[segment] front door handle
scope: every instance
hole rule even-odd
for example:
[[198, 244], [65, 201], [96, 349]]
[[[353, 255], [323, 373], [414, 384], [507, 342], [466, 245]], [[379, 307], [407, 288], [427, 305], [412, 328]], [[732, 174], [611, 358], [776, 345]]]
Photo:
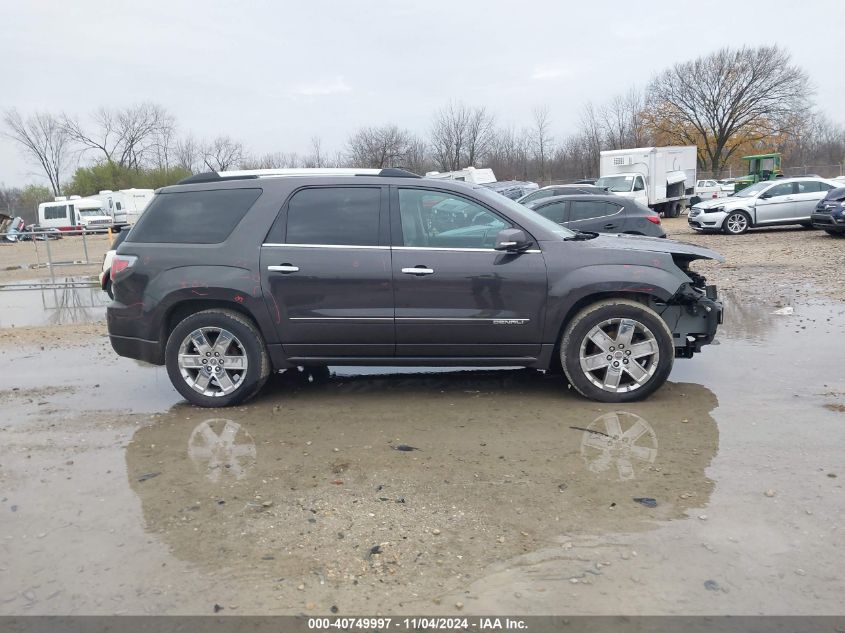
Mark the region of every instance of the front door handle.
[[416, 267], [410, 267], [402, 268], [401, 272], [405, 274], [409, 274], [416, 275], [420, 276], [433, 274], [435, 271], [432, 269], [421, 265]]
[[606, 223], [603, 228], [606, 229], [611, 229], [616, 228], [616, 225], [613, 223]]
[[299, 271], [299, 267], [287, 263], [280, 265], [272, 265], [267, 267], [268, 271], [276, 272], [280, 272], [286, 274], [294, 273]]

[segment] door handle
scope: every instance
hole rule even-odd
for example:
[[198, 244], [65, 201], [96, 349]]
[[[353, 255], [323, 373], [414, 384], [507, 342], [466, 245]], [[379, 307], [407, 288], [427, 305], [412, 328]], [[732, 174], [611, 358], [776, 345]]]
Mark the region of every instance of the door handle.
[[616, 228], [616, 225], [613, 223], [606, 223], [603, 228], [606, 229], [611, 229]]
[[422, 266], [418, 266], [416, 267], [410, 267], [402, 268], [401, 272], [405, 274], [410, 274], [419, 276], [432, 274], [435, 272], [433, 269]]
[[299, 267], [287, 263], [280, 265], [272, 265], [267, 267], [268, 271], [285, 273], [286, 274], [297, 272], [299, 271]]

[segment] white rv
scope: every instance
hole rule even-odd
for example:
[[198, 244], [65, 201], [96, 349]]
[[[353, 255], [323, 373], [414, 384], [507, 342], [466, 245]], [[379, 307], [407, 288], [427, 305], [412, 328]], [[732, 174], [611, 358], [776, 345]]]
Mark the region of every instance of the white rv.
[[476, 184], [486, 184], [496, 182], [496, 178], [492, 169], [488, 168], [484, 168], [478, 169], [474, 167], [468, 167], [458, 171], [446, 172], [440, 172], [432, 171], [425, 174], [425, 178], [456, 180]]
[[105, 231], [112, 223], [112, 218], [104, 212], [101, 201], [90, 198], [82, 198], [78, 196], [56, 197], [54, 201], [38, 204], [38, 228], [53, 228], [63, 231], [78, 230], [84, 228], [90, 230], [100, 229]]
[[112, 217], [114, 226], [133, 225], [154, 196], [154, 190], [131, 188], [116, 191], [104, 190], [90, 197], [101, 201], [107, 214]]
[[621, 196], [632, 198], [667, 217], [678, 217], [683, 208], [688, 207], [690, 198], [694, 193], [697, 170], [697, 146], [666, 146], [604, 151], [600, 151], [600, 177], [595, 184]]

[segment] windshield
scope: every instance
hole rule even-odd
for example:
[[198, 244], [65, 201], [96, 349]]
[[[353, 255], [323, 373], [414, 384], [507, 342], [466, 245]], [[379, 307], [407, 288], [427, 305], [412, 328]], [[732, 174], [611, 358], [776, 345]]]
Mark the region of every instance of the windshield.
[[736, 197], [753, 197], [772, 184], [771, 181], [763, 181], [750, 185], [732, 194]]
[[510, 213], [517, 221], [521, 218], [525, 218], [529, 221], [542, 226], [546, 230], [554, 233], [563, 239], [572, 237], [576, 234], [569, 229], [563, 227], [553, 221], [548, 219], [513, 200], [497, 195], [490, 191], [479, 188], [474, 191], [480, 198], [484, 199], [494, 205], [496, 204], [506, 207]]
[[632, 191], [634, 180], [634, 176], [630, 175], [621, 175], [619, 176], [608, 176], [600, 178], [596, 181], [596, 186], [608, 189], [609, 191], [616, 192], [628, 192]]
[[89, 217], [94, 216], [104, 216], [102, 209], [98, 208], [92, 209], [78, 209], [79, 215]]

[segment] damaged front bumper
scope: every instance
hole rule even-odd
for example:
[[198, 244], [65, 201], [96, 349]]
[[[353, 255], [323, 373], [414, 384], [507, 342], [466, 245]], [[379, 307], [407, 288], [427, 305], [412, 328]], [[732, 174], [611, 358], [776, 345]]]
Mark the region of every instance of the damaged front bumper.
[[702, 287], [685, 284], [669, 301], [657, 307], [658, 311], [669, 326], [673, 336], [676, 358], [690, 358], [696, 353], [700, 352], [702, 347], [713, 342], [718, 326], [723, 323], [723, 305], [718, 299], [716, 285], [707, 285]]

